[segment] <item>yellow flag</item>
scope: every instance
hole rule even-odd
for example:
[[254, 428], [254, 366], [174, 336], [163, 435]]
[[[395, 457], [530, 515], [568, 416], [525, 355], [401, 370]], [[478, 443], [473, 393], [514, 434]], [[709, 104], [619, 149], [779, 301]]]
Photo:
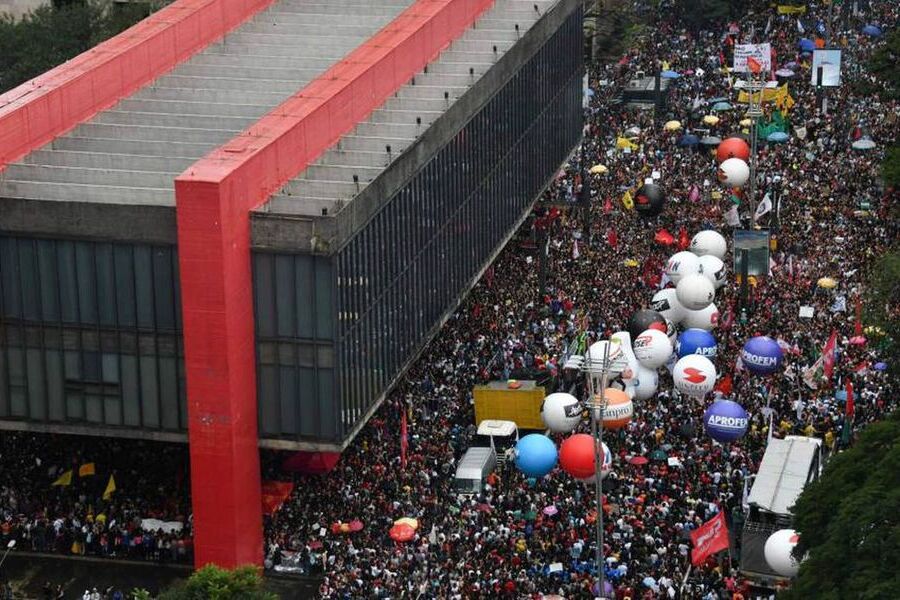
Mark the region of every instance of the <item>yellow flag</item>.
[[115, 482], [114, 477], [115, 476], [111, 475], [110, 476], [108, 483], [102, 497], [103, 500], [109, 500], [114, 492], [117, 490]]
[[635, 150], [639, 147], [628, 139], [623, 137], [618, 137], [616, 143], [616, 148], [622, 150], [627, 149], [631, 150]]
[[73, 474], [73, 470], [70, 469], [64, 473], [55, 481], [50, 486], [67, 486], [71, 485], [72, 481]]
[[623, 205], [626, 209], [631, 210], [634, 208], [634, 203], [630, 189], [624, 193], [622, 200]]
[[777, 5], [777, 13], [782, 15], [805, 14], [807, 7], [805, 6], [781, 5]]
[[79, 477], [83, 477], [92, 476], [96, 474], [95, 465], [92, 461], [91, 463], [87, 463], [80, 466], [78, 473]]

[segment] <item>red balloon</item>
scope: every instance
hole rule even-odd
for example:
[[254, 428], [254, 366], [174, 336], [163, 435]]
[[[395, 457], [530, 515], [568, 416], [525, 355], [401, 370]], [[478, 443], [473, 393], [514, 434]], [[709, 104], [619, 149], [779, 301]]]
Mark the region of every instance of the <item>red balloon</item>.
[[738, 158], [748, 162], [750, 155], [750, 147], [743, 139], [736, 137], [731, 137], [722, 141], [717, 148], [716, 153], [717, 161], [721, 163], [730, 158]]
[[594, 476], [595, 472], [595, 443], [591, 435], [585, 434], [574, 434], [562, 442], [559, 454], [559, 462], [563, 470], [579, 480]]

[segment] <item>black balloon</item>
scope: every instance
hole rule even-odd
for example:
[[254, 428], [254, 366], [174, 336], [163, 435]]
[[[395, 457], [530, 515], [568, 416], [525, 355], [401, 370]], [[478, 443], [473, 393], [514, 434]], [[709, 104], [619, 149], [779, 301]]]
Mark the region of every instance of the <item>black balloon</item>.
[[651, 327], [665, 333], [667, 332], [667, 323], [664, 317], [657, 311], [646, 309], [642, 309], [635, 312], [628, 321], [628, 329], [632, 342], [642, 333]]
[[643, 216], [655, 216], [661, 213], [665, 200], [665, 195], [663, 190], [660, 186], [651, 183], [643, 185], [638, 191], [634, 200], [635, 209]]

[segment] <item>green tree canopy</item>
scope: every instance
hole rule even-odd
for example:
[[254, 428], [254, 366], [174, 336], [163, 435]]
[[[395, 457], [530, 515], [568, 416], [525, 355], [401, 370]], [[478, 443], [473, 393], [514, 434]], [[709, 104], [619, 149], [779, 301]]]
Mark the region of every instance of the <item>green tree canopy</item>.
[[159, 600], [278, 600], [277, 595], [262, 590], [262, 579], [256, 567], [250, 566], [242, 567], [232, 570], [226, 570], [213, 565], [208, 565], [193, 573], [187, 581], [176, 585], [160, 594]]
[[17, 20], [6, 14], [0, 13], [0, 93], [7, 91], [41, 74], [89, 49], [133, 25], [166, 3], [166, 0], [149, 3], [126, 3], [112, 8], [108, 0], [88, 0], [84, 2], [74, 2], [56, 7], [45, 5]]
[[895, 374], [900, 370], [900, 252], [894, 250], [879, 257], [873, 266], [867, 288], [865, 323], [878, 327], [885, 333], [883, 338], [874, 337], [872, 341], [878, 344], [882, 356]]
[[887, 420], [868, 426], [851, 449], [836, 456], [828, 463], [822, 477], [805, 488], [794, 507], [795, 527], [801, 537], [794, 556], [808, 554], [791, 589], [779, 594], [779, 600], [842, 600], [851, 598], [859, 600], [900, 599], [900, 572], [897, 568], [897, 560], [900, 555], [900, 411], [893, 413]]

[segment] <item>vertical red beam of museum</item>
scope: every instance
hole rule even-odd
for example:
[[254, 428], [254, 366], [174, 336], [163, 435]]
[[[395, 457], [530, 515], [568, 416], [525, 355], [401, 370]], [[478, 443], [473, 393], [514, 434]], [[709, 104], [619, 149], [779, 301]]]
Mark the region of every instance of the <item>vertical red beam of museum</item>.
[[210, 563], [230, 567], [248, 564], [261, 565], [263, 554], [261, 503], [261, 482], [258, 447], [254, 330], [249, 239], [249, 207], [223, 201], [222, 184], [214, 182], [179, 182], [179, 196], [191, 199], [177, 204], [179, 258], [183, 301], [183, 320], [187, 383], [195, 562], [197, 568]]
[[492, 4], [493, 0], [418, 0], [369, 40], [239, 136], [192, 165], [176, 179], [175, 184], [187, 391], [196, 567], [211, 563], [226, 567], [262, 563], [261, 483], [258, 453], [254, 323], [250, 247], [250, 210], [264, 203], [272, 193], [297, 174], [366, 117], [430, 61]]

